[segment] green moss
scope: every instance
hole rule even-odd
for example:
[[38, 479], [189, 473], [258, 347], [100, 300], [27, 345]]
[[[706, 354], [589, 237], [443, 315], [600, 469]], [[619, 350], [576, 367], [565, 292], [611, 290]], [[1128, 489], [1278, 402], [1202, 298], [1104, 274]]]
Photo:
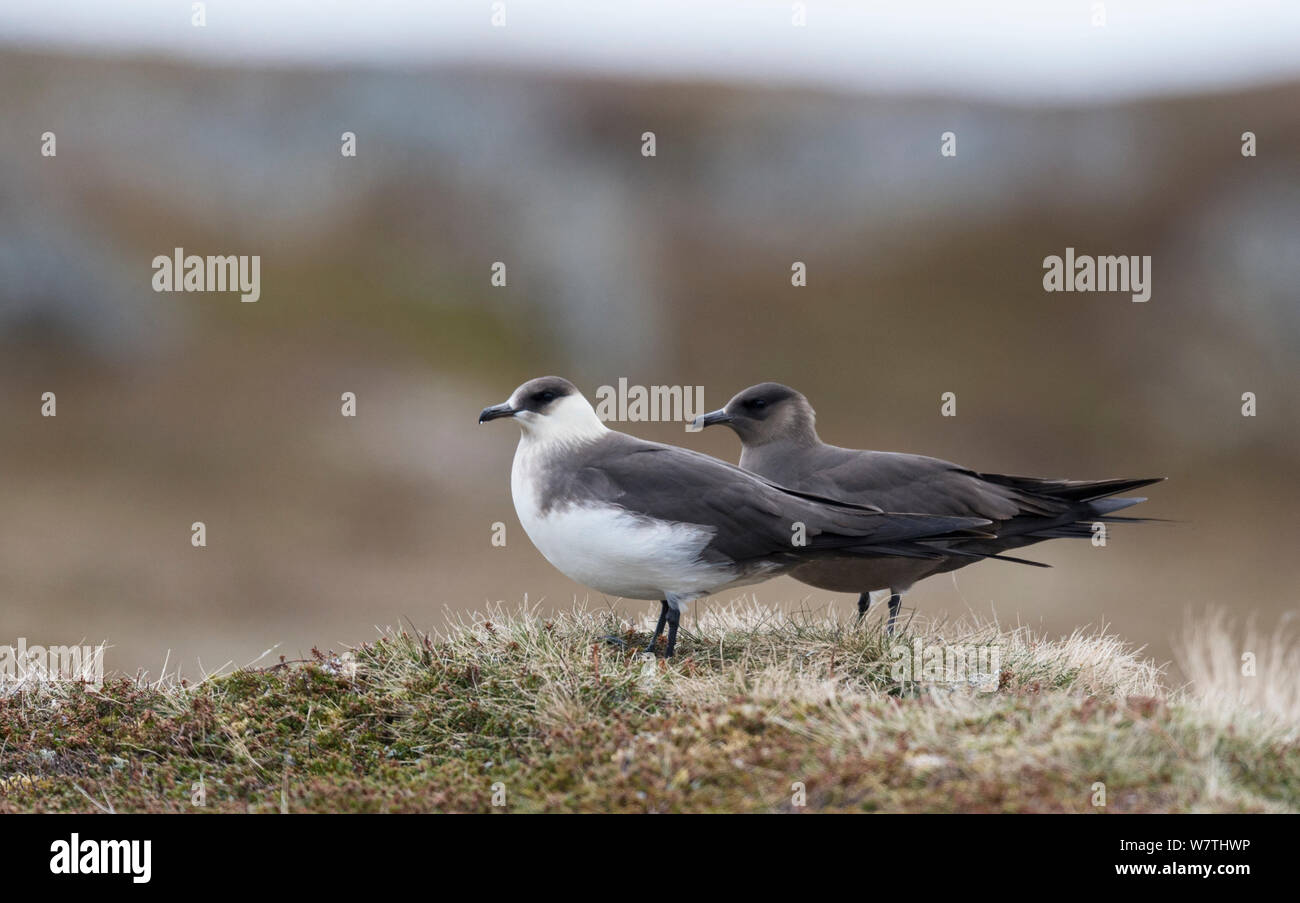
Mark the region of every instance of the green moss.
[[[788, 811], [802, 798], [808, 808], [826, 811], [1093, 811], [1093, 784], [1103, 782], [1109, 811], [1300, 810], [1300, 748], [1294, 731], [1236, 729], [1210, 721], [1191, 701], [1153, 693], [1150, 670], [1109, 638], [1026, 644], [1012, 635], [982, 634], [1005, 649], [998, 692], [892, 681], [887, 667], [889, 642], [878, 630], [818, 622], [729, 615], [716, 625], [694, 625], [671, 664], [636, 655], [646, 636], [605, 614], [576, 613], [547, 621], [524, 615], [458, 626], [443, 640], [397, 632], [339, 656], [318, 654], [309, 662], [229, 673], [188, 688], [114, 679], [97, 691], [77, 686], [38, 687], [0, 698], [0, 811], [427, 811], [492, 811], [495, 785], [512, 811]], [[1087, 679], [1070, 653], [1086, 642], [1109, 642], [1115, 649], [1110, 669]], [[606, 642], [609, 634], [625, 638], [627, 648]]]

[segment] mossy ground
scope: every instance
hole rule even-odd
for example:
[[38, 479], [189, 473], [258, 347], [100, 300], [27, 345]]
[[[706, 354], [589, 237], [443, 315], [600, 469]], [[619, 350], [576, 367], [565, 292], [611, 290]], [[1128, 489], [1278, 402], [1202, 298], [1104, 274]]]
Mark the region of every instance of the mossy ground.
[[[755, 607], [715, 611], [688, 625], [676, 658], [665, 662], [636, 653], [648, 632], [607, 612], [576, 611], [552, 617], [498, 612], [456, 625], [440, 638], [397, 631], [342, 654], [318, 654], [311, 661], [235, 671], [188, 687], [118, 677], [95, 689], [69, 684], [27, 686], [0, 697], [0, 811], [304, 812], [413, 811], [766, 812], [791, 810], [871, 812], [1068, 811], [1300, 811], [1300, 734], [1288, 721], [1165, 689], [1162, 672], [1111, 636], [1081, 633], [1055, 642], [989, 625], [913, 625], [892, 639], [873, 624], [856, 625], [819, 615], [789, 616]], [[890, 671], [897, 651], [919, 639], [924, 645], [982, 644], [999, 651], [998, 673], [991, 683], [900, 682]]]

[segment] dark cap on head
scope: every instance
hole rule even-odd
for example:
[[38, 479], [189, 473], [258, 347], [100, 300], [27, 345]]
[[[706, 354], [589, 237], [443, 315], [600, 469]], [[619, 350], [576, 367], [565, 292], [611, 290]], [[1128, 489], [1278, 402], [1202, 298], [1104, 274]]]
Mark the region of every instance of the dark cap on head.
[[503, 417], [512, 417], [524, 410], [540, 414], [545, 413], [558, 399], [578, 393], [577, 387], [564, 378], [553, 376], [546, 376], [529, 380], [518, 387], [511, 395], [507, 402], [484, 409], [480, 414], [479, 424]]
[[777, 440], [816, 442], [815, 413], [805, 397], [794, 389], [779, 383], [764, 382], [745, 389], [735, 395], [724, 408], [701, 417], [701, 425], [725, 424], [732, 428], [746, 445], [756, 445]]
[[541, 413], [555, 401], [578, 392], [576, 386], [566, 379], [555, 376], [545, 376], [530, 380], [519, 386], [511, 396], [517, 410], [529, 410]]

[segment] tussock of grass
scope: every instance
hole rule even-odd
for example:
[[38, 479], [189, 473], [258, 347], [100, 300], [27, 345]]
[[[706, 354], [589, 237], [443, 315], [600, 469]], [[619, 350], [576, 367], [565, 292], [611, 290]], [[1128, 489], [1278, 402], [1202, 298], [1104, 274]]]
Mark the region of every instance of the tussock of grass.
[[[495, 796], [510, 811], [788, 811], [794, 809], [853, 811], [1292, 811], [1300, 809], [1300, 741], [1293, 710], [1248, 716], [1216, 693], [1165, 690], [1162, 671], [1111, 635], [1081, 632], [1057, 641], [994, 625], [914, 623], [898, 636], [820, 615], [791, 615], [752, 606], [712, 607], [687, 625], [671, 663], [637, 654], [650, 625], [580, 608], [554, 617], [498, 611], [458, 622], [440, 638], [397, 630], [341, 655], [318, 654], [309, 662], [241, 670], [185, 687], [118, 678], [98, 690], [70, 684], [27, 686], [0, 697], [0, 811], [492, 811]], [[919, 641], [924, 648], [960, 644], [997, 650], [998, 671], [986, 680], [899, 681], [892, 671], [898, 653]]]
[[1300, 723], [1300, 629], [1300, 623], [1293, 613], [1288, 613], [1274, 629], [1263, 632], [1251, 618], [1240, 632], [1232, 629], [1228, 613], [1216, 608], [1190, 623], [1184, 632], [1180, 646], [1180, 664], [1191, 680], [1203, 709], [1225, 727], [1284, 734]]

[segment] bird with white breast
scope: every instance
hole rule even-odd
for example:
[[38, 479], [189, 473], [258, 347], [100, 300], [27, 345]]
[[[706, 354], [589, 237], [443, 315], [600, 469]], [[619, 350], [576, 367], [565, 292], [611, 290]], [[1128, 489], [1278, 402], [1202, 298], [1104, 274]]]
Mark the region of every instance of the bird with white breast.
[[965, 538], [990, 536], [985, 518], [887, 513], [869, 504], [847, 503], [788, 489], [708, 455], [643, 440], [609, 429], [573, 384], [559, 377], [541, 377], [520, 385], [506, 402], [483, 409], [478, 422], [510, 418], [520, 427], [521, 435], [512, 465], [511, 490], [516, 512], [526, 533], [543, 556], [566, 576], [605, 594], [632, 599], [660, 599], [661, 611], [648, 653], [668, 625], [667, 656], [675, 650], [681, 611], [691, 601], [728, 588], [750, 584], [786, 573], [809, 561], [848, 558], [912, 558], [942, 560], [944, 547]]

